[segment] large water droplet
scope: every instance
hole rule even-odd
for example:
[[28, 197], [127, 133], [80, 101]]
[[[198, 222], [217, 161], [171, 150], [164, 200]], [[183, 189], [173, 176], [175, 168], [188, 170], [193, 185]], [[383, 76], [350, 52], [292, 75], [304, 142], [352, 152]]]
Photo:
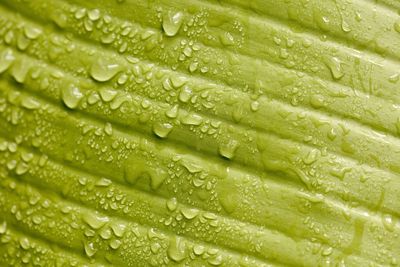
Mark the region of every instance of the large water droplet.
[[341, 62], [338, 58], [334, 57], [330, 57], [325, 60], [325, 63], [328, 67], [330, 71], [333, 78], [333, 79], [337, 80], [341, 79], [344, 75], [341, 64]]
[[73, 109], [77, 108], [80, 102], [84, 95], [83, 94], [80, 90], [79, 88], [72, 84], [71, 85], [63, 87], [61, 92], [61, 96], [64, 103], [68, 108]]
[[169, 134], [172, 131], [173, 127], [170, 123], [155, 123], [153, 127], [153, 131], [158, 137], [162, 138], [166, 138]]
[[88, 257], [92, 257], [96, 254], [97, 250], [95, 247], [94, 243], [92, 242], [84, 242], [84, 248], [85, 252]]
[[237, 149], [239, 145], [238, 141], [231, 139], [226, 143], [222, 144], [219, 148], [219, 152], [221, 156], [226, 158], [229, 159], [233, 158], [236, 150]]
[[90, 227], [94, 229], [98, 229], [105, 225], [109, 220], [109, 218], [105, 216], [102, 216], [98, 214], [88, 212], [84, 214], [82, 218]]
[[25, 25], [24, 29], [24, 33], [27, 38], [32, 39], [36, 39], [42, 34], [42, 30], [40, 28], [34, 27], [30, 25]]
[[194, 218], [199, 214], [199, 210], [192, 208], [182, 208], [181, 211], [182, 214], [185, 218], [190, 220]]
[[114, 77], [117, 73], [121, 71], [121, 68], [119, 64], [115, 63], [107, 62], [107, 61], [103, 59], [99, 59], [98, 61], [91, 66], [90, 73], [91, 77], [95, 80], [99, 82], [104, 82], [108, 81]]
[[183, 13], [181, 12], [177, 12], [175, 13], [171, 11], [170, 11], [163, 15], [163, 22], [162, 26], [164, 31], [167, 36], [175, 36], [178, 32], [182, 24], [183, 20]]
[[168, 257], [172, 260], [176, 262], [180, 262], [186, 258], [186, 245], [182, 239], [183, 238], [177, 237], [175, 237], [170, 240], [170, 244], [167, 251]]

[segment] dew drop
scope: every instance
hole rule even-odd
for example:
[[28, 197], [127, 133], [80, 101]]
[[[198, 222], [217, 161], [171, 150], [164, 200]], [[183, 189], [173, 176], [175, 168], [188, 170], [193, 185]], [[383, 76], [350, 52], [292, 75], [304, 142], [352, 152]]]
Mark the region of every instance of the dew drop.
[[84, 248], [85, 252], [88, 257], [92, 257], [96, 254], [97, 250], [95, 247], [93, 242], [84, 242]]
[[178, 203], [176, 198], [174, 197], [170, 199], [166, 202], [166, 205], [168, 209], [168, 210], [172, 211], [176, 210]]
[[120, 65], [113, 63], [108, 62], [103, 59], [99, 59], [98, 61], [91, 66], [90, 73], [91, 77], [95, 80], [99, 82], [105, 82], [111, 80], [121, 69]]
[[7, 49], [2, 52], [1, 51], [0, 58], [0, 74], [7, 70], [11, 65], [14, 62], [15, 58], [11, 49]]
[[234, 156], [235, 152], [237, 149], [239, 145], [239, 142], [233, 139], [231, 139], [226, 143], [222, 144], [219, 148], [219, 152], [221, 156], [228, 159], [232, 159]]
[[183, 20], [183, 13], [181, 12], [177, 12], [175, 13], [171, 11], [170, 11], [163, 15], [163, 21], [162, 26], [164, 31], [166, 35], [171, 37], [176, 35], [181, 27]]
[[165, 114], [167, 117], [172, 119], [177, 117], [178, 113], [178, 105], [174, 105], [172, 108], [167, 111], [166, 112]]
[[38, 109], [40, 106], [40, 102], [34, 98], [33, 98], [29, 96], [24, 96], [21, 100], [21, 105], [25, 108], [31, 110]]
[[90, 227], [94, 229], [98, 229], [104, 226], [109, 220], [109, 218], [105, 216], [102, 216], [94, 213], [86, 212], [82, 217], [82, 218]]
[[187, 86], [186, 86], [182, 88], [179, 95], [179, 100], [184, 103], [187, 103], [190, 99], [192, 95], [192, 90]]
[[341, 79], [344, 75], [341, 64], [341, 62], [338, 58], [334, 57], [329, 57], [325, 62], [329, 69], [333, 78], [333, 79], [337, 80]]
[[153, 125], [153, 131], [158, 137], [162, 138], [166, 138], [169, 134], [172, 131], [173, 127], [170, 123], [157, 123]]
[[176, 262], [180, 262], [184, 260], [186, 257], [186, 245], [183, 240], [179, 237], [173, 237], [175, 238], [171, 238], [169, 246], [167, 252], [168, 257], [172, 260]]
[[80, 102], [84, 95], [83, 94], [79, 88], [72, 84], [71, 85], [63, 87], [61, 92], [61, 96], [64, 103], [68, 108], [73, 109], [77, 108]]
[[194, 218], [199, 214], [199, 210], [192, 208], [182, 208], [181, 211], [182, 214], [185, 218], [190, 220]]
[[42, 33], [42, 30], [40, 28], [34, 27], [30, 25], [25, 25], [24, 29], [24, 33], [26, 37], [33, 40], [33, 39], [37, 39]]

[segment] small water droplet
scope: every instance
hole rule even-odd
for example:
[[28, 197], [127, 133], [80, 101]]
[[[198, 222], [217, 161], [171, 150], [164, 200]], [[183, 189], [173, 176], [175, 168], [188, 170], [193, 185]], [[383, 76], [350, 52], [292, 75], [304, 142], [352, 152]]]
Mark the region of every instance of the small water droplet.
[[177, 12], [175, 13], [171, 11], [170, 11], [163, 15], [163, 22], [162, 26], [164, 31], [166, 35], [171, 37], [176, 35], [181, 27], [183, 20], [183, 13], [181, 12]]
[[153, 125], [153, 131], [157, 136], [161, 138], [165, 138], [169, 135], [173, 128], [173, 124], [172, 126], [170, 123], [157, 123]]
[[80, 102], [84, 95], [78, 87], [72, 84], [71, 85], [63, 87], [61, 92], [61, 96], [64, 103], [68, 108], [73, 109], [77, 108]]
[[115, 77], [117, 73], [121, 71], [121, 68], [119, 64], [109, 62], [103, 59], [99, 59], [98, 61], [91, 66], [90, 73], [91, 77], [95, 80], [99, 82], [105, 82], [110, 80], [114, 77]]
[[100, 96], [103, 101], [108, 102], [112, 101], [116, 96], [118, 92], [118, 91], [111, 89], [107, 88], [103, 88], [99, 90]]

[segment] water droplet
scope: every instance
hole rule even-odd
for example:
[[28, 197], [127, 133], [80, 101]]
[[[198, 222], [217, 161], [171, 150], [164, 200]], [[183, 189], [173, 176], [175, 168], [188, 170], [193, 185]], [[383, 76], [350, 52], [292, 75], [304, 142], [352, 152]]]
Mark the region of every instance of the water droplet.
[[190, 220], [194, 218], [199, 214], [199, 210], [192, 208], [182, 208], [181, 211], [182, 214], [185, 218]]
[[116, 236], [118, 237], [122, 237], [127, 227], [128, 226], [124, 223], [120, 222], [114, 222], [111, 224], [111, 228]]
[[97, 250], [95, 247], [93, 242], [84, 242], [84, 248], [85, 252], [88, 257], [92, 257], [96, 254]]
[[107, 88], [103, 88], [99, 90], [100, 96], [103, 101], [108, 102], [112, 101], [116, 96], [118, 92], [115, 90]]
[[154, 190], [158, 189], [167, 177], [168, 175], [166, 171], [164, 169], [156, 167], [151, 173], [150, 171], [151, 183], [151, 188]]
[[337, 80], [341, 79], [344, 75], [341, 64], [341, 62], [338, 58], [334, 57], [330, 57], [325, 60], [325, 63], [329, 69], [333, 78], [333, 79]]
[[158, 243], [155, 243], [151, 244], [151, 245], [150, 249], [153, 254], [157, 254], [161, 247], [162, 246]]
[[99, 231], [101, 232], [99, 233], [101, 238], [107, 240], [111, 238], [112, 237], [112, 233], [110, 228], [103, 228]]
[[203, 254], [204, 254], [205, 250], [205, 247], [202, 245], [200, 245], [196, 244], [195, 246], [194, 244], [193, 251], [195, 255], [199, 256]]
[[11, 72], [11, 74], [18, 83], [22, 83], [24, 82], [31, 67], [29, 63], [24, 59], [22, 59], [17, 61], [16, 61], [13, 66]]
[[153, 131], [158, 137], [162, 138], [166, 138], [169, 134], [172, 131], [173, 127], [170, 123], [157, 123], [153, 125]]
[[0, 235], [5, 234], [7, 229], [7, 225], [6, 221], [3, 221], [0, 225]]
[[40, 28], [34, 27], [30, 25], [25, 25], [24, 29], [24, 33], [27, 38], [32, 39], [36, 39], [42, 34], [42, 30]]
[[393, 232], [395, 229], [396, 222], [395, 221], [391, 215], [387, 214], [386, 214], [382, 216], [382, 222], [384, 226], [388, 231]]
[[64, 103], [68, 108], [73, 109], [77, 108], [80, 102], [84, 95], [83, 94], [80, 90], [79, 88], [72, 84], [71, 85], [63, 87], [61, 93], [62, 94], [61, 96]]
[[319, 94], [313, 94], [310, 98], [310, 103], [312, 107], [316, 108], [320, 108], [324, 106], [325, 105], [325, 101], [324, 96], [323, 96]]
[[7, 70], [12, 64], [14, 62], [15, 58], [11, 49], [9, 49], [9, 48], [0, 53], [0, 74]]
[[194, 114], [188, 114], [181, 119], [181, 123], [185, 125], [192, 125], [197, 126], [201, 124], [202, 122], [202, 117], [200, 115]]
[[175, 105], [165, 113], [167, 117], [172, 119], [177, 117], [178, 113], [178, 105]]
[[176, 210], [178, 203], [176, 198], [174, 197], [170, 199], [166, 202], [166, 205], [168, 209], [168, 210], [172, 211]]
[[17, 175], [22, 175], [26, 173], [29, 169], [29, 167], [26, 163], [22, 162], [18, 163], [18, 164], [15, 171]]
[[321, 253], [323, 256], [328, 256], [332, 254], [333, 250], [333, 249], [332, 247], [328, 247], [324, 249], [323, 249]]
[[400, 33], [400, 21], [396, 21], [398, 22], [394, 23], [394, 28], [396, 32]]
[[30, 248], [30, 243], [28, 239], [29, 238], [24, 237], [20, 239], [19, 242], [22, 249], [27, 250]]
[[176, 35], [178, 32], [182, 24], [183, 20], [183, 13], [181, 12], [177, 12], [175, 13], [171, 11], [170, 11], [163, 15], [163, 22], [162, 26], [164, 31], [166, 35], [171, 37]]
[[92, 9], [94, 10], [89, 10], [88, 12], [88, 16], [90, 20], [95, 21], [99, 19], [100, 17], [100, 11], [97, 9]]
[[251, 110], [254, 112], [258, 111], [259, 109], [260, 103], [257, 101], [252, 101], [250, 105]]
[[183, 238], [177, 237], [173, 237], [175, 238], [171, 238], [169, 246], [167, 251], [168, 257], [172, 260], [176, 262], [180, 262], [186, 258], [186, 245], [182, 239]]
[[24, 96], [21, 100], [21, 104], [24, 108], [32, 110], [37, 109], [40, 107], [40, 102], [36, 99], [32, 97], [28, 96]]
[[184, 103], [187, 103], [190, 99], [192, 95], [192, 90], [187, 86], [186, 86], [182, 88], [179, 95], [179, 100]]
[[105, 216], [101, 216], [101, 215], [94, 213], [88, 212], [84, 214], [82, 218], [90, 227], [94, 229], [98, 229], [104, 226], [109, 220], [109, 218]]
[[103, 59], [99, 59], [98, 61], [91, 66], [90, 73], [91, 77], [95, 80], [99, 82], [105, 82], [110, 80], [114, 77], [115, 77], [117, 73], [121, 71], [121, 66], [116, 63], [110, 63]]
[[234, 45], [234, 39], [231, 33], [227, 32], [226, 32], [220, 36], [220, 40], [223, 45], [228, 46]]
[[122, 242], [121, 241], [117, 239], [113, 239], [112, 241], [111, 239], [110, 246], [112, 249], [117, 249], [121, 246]]
[[223, 259], [221, 255], [218, 255], [218, 256], [211, 258], [208, 260], [208, 263], [214, 266], [218, 266], [222, 264]]
[[228, 142], [221, 145], [220, 144], [219, 151], [220, 155], [228, 159], [232, 159], [234, 156], [235, 152], [237, 149], [239, 145], [239, 142], [233, 139], [230, 139]]
[[95, 184], [96, 186], [103, 187], [109, 187], [107, 186], [111, 185], [112, 181], [109, 179], [106, 178], [102, 178], [98, 180]]
[[112, 124], [108, 122], [105, 124], [104, 130], [107, 135], [111, 136], [113, 132]]

